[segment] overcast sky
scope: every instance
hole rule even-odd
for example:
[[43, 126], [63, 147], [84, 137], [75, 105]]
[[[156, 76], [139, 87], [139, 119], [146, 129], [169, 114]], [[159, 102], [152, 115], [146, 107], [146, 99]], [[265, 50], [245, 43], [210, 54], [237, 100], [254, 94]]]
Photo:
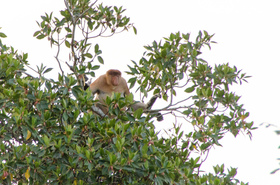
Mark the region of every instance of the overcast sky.
[[[122, 33], [111, 38], [101, 39], [93, 42], [99, 42], [105, 63], [97, 73], [99, 75], [111, 68], [117, 68], [124, 72], [128, 70], [127, 65], [132, 65], [131, 60], [138, 61], [144, 52], [143, 46], [166, 37], [172, 32], [190, 33], [194, 38], [200, 30], [206, 30], [210, 34], [215, 34], [213, 40], [217, 42], [210, 51], [205, 50], [203, 57], [212, 65], [226, 63], [236, 66], [252, 77], [248, 83], [234, 89], [237, 94], [242, 96], [241, 101], [250, 113], [250, 119], [258, 126], [262, 123], [267, 123], [275, 125], [275, 127], [266, 128], [262, 126], [254, 132], [252, 142], [247, 136], [241, 135], [235, 138], [229, 134], [222, 141], [223, 147], [218, 147], [213, 151], [211, 151], [206, 164], [202, 165], [204, 170], [213, 171], [211, 166], [224, 163], [226, 167], [238, 167], [238, 173], [237, 178], [252, 185], [280, 185], [280, 172], [274, 175], [270, 175], [271, 171], [280, 166], [275, 158], [280, 158], [280, 150], [277, 149], [280, 144], [280, 136], [276, 136], [273, 130], [280, 129], [279, 117], [280, 109], [279, 87], [280, 49], [280, 27], [279, 23], [280, 13], [280, 5], [278, 0], [154, 0], [143, 0], [139, 1], [125, 0], [107, 0], [105, 4], [120, 5], [127, 9], [126, 13], [137, 28], [138, 34], [134, 36], [133, 31]], [[18, 0], [0, 0], [0, 32], [4, 32], [8, 37], [3, 42], [14, 47], [20, 51], [28, 53], [30, 64], [34, 67], [42, 63], [51, 67], [57, 67], [56, 62], [53, 57], [55, 53], [50, 49], [49, 44], [46, 40], [36, 40], [32, 35], [38, 28], [36, 23], [45, 12], [49, 13], [53, 11], [57, 16], [59, 10], [64, 9], [63, 0], [30, 0], [26, 1]]]

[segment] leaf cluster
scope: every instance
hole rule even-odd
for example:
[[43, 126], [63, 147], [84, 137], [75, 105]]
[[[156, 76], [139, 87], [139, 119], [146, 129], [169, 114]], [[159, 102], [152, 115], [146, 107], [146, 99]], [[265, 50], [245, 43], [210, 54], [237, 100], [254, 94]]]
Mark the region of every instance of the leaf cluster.
[[158, 93], [162, 95], [162, 99], [168, 102], [156, 110], [166, 115], [171, 114], [178, 118], [182, 118], [193, 125], [194, 131], [186, 135], [186, 141], [192, 140], [192, 145], [195, 149], [199, 148], [200, 151], [207, 151], [214, 145], [220, 145], [219, 141], [227, 132], [231, 132], [235, 137], [240, 131], [244, 131], [251, 137], [251, 130], [255, 129], [252, 122], [247, 122], [246, 119], [249, 114], [238, 101], [241, 97], [230, 91], [230, 86], [234, 84], [242, 84], [243, 81], [247, 82], [248, 76], [236, 67], [232, 67], [228, 64], [220, 64], [213, 67], [208, 64], [209, 63], [200, 57], [204, 46], [211, 48], [211, 43], [216, 43], [210, 39], [215, 35], [211, 35], [204, 31], [200, 31], [194, 42], [190, 41], [190, 34], [173, 33], [163, 41], [158, 42], [154, 41], [151, 45], [145, 47], [147, 51], [137, 64], [133, 60], [134, 67], [129, 66], [130, 70], [127, 74], [134, 75], [129, 79], [130, 87], [133, 87], [136, 83], [139, 84], [138, 90], [146, 96], [151, 90], [154, 95]]
[[[123, 15], [124, 11], [123, 7], [119, 7], [103, 6], [103, 4], [96, 5], [97, 1], [92, 3], [88, 0], [65, 0], [65, 10], [60, 11], [60, 16], [54, 18], [53, 13], [41, 15], [42, 21], [37, 23], [40, 29], [33, 34], [38, 39], [47, 38], [52, 46], [56, 46], [57, 48], [56, 60], [60, 68], [62, 75], [64, 75], [64, 69], [63, 64], [66, 64], [76, 77], [78, 80], [80, 75], [86, 75], [88, 74], [93, 77], [95, 76], [94, 70], [99, 69], [100, 65], [92, 65], [93, 62], [96, 58], [100, 64], [104, 64], [104, 60], [101, 56], [102, 52], [100, 49], [98, 44], [95, 44], [93, 50], [91, 40], [100, 37], [109, 37], [115, 34], [127, 30], [132, 27], [136, 35], [136, 29], [130, 21], [128, 17]], [[69, 58], [68, 62], [62, 61], [59, 58], [62, 49], [67, 49], [69, 52]], [[80, 86], [84, 85], [83, 82], [79, 82]]]

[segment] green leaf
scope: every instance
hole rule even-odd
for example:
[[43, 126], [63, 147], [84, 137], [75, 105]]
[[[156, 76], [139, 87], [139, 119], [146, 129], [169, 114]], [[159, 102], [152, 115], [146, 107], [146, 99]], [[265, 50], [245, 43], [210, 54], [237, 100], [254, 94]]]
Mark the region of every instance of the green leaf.
[[135, 118], [140, 119], [142, 114], [143, 114], [143, 109], [140, 108], [138, 109], [134, 112], [134, 117], [137, 117]]
[[276, 169], [269, 174], [275, 174], [278, 170], [279, 172], [280, 168]]
[[65, 30], [68, 32], [72, 32], [72, 31], [69, 27], [65, 27]]
[[93, 58], [92, 54], [88, 53], [84, 54], [84, 56], [86, 56], [88, 58]]
[[50, 143], [50, 139], [46, 136], [48, 135], [44, 135], [43, 138], [43, 140], [48, 147]]
[[186, 34], [182, 34], [182, 37], [186, 40], [188, 41], [190, 36], [190, 34], [188, 33]]
[[130, 88], [129, 86], [130, 90], [133, 86], [134, 88], [135, 83], [137, 79], [136, 77], [134, 78], [130, 78], [128, 81], [129, 84], [130, 82]]
[[102, 57], [98, 56], [97, 58], [99, 62], [99, 63], [104, 64], [104, 61]]
[[100, 66], [99, 65], [95, 65], [90, 68], [92, 70], [96, 70], [100, 68]]
[[70, 48], [71, 45], [70, 44], [67, 40], [65, 40], [65, 44], [67, 48]]
[[98, 53], [99, 49], [99, 45], [97, 43], [95, 46], [95, 53]]
[[215, 185], [220, 185], [221, 183], [220, 184], [220, 179], [216, 178], [215, 177], [214, 184]]
[[50, 68], [46, 69], [43, 73], [44, 74], [49, 72], [54, 68]]
[[190, 93], [194, 91], [195, 89], [195, 87], [193, 86], [191, 87], [190, 87], [186, 89], [185, 90], [186, 93]]
[[27, 60], [28, 56], [28, 53], [24, 53], [26, 54], [23, 54], [23, 60]]
[[5, 38], [7, 37], [4, 33], [0, 32], [0, 37]]
[[62, 102], [61, 102], [63, 107], [66, 109], [67, 107], [67, 103], [64, 98], [63, 100], [62, 98]]
[[144, 155], [147, 154], [148, 149], [148, 145], [146, 144], [144, 144], [141, 149], [141, 153]]
[[234, 177], [237, 173], [237, 169], [235, 168], [231, 168], [231, 170], [229, 172], [229, 176]]
[[36, 31], [33, 36], [34, 37], [35, 37], [40, 34], [41, 31]]
[[40, 40], [46, 37], [46, 35], [42, 34], [40, 34], [40, 35], [36, 37], [36, 38]]
[[137, 30], [133, 25], [134, 34], [137, 35]]

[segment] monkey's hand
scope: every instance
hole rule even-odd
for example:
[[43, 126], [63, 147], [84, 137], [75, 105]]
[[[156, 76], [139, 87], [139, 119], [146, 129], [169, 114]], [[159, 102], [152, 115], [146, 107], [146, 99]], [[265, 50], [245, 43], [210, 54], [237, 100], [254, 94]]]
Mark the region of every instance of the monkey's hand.
[[92, 79], [90, 79], [90, 81], [85, 83], [84, 86], [84, 90], [87, 90], [90, 86], [91, 82], [92, 84]]
[[86, 83], [85, 82], [84, 89], [85, 90], [87, 90], [89, 87], [90, 86]]

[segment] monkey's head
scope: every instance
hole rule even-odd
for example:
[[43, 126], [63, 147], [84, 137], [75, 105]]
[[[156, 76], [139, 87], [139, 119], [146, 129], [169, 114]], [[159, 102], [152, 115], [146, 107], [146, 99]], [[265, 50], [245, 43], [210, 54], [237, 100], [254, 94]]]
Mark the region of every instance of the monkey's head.
[[112, 84], [114, 86], [118, 86], [120, 81], [121, 73], [119, 70], [111, 69], [107, 71], [106, 74], [106, 79], [108, 84]]

